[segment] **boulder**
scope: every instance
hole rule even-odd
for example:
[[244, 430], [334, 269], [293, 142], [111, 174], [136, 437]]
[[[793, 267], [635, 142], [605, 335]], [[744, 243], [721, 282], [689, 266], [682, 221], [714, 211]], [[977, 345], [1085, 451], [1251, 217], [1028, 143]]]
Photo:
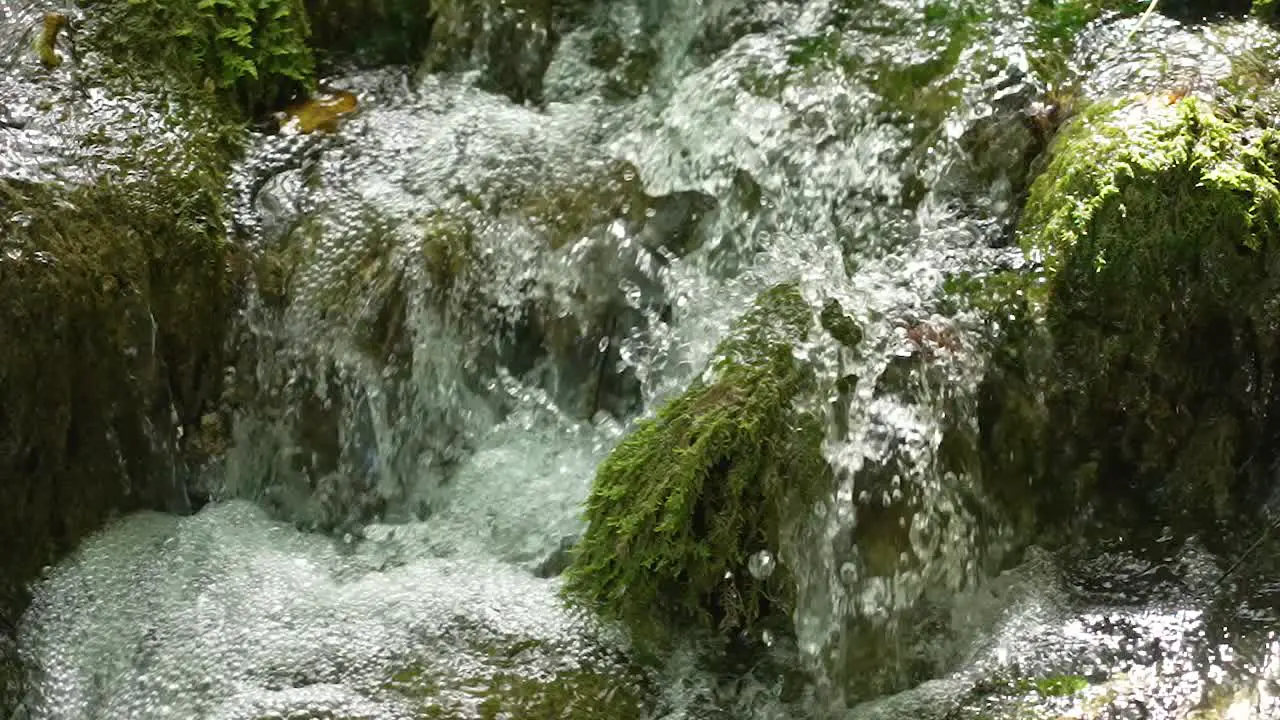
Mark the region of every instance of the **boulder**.
[[1278, 413], [1276, 331], [1280, 310], [1275, 301], [1280, 272], [1275, 246], [1280, 220], [1280, 196], [1273, 167], [1279, 146], [1274, 132], [1229, 119], [1201, 99], [1156, 95], [1097, 103], [1071, 121], [1054, 143], [1047, 167], [1033, 185], [1018, 232], [1022, 248], [1041, 267], [1038, 292], [1054, 355], [1045, 398], [1050, 418], [1046, 465], [1077, 499], [1131, 525], [1150, 524], [1155, 516], [1184, 529], [1224, 527], [1249, 514], [1269, 480]]
[[830, 474], [820, 449], [823, 433], [819, 419], [795, 406], [796, 398], [815, 388], [813, 370], [795, 356], [796, 346], [806, 340], [813, 327], [813, 313], [795, 284], [783, 284], [766, 291], [719, 346], [704, 378], [640, 423], [600, 466], [585, 512], [590, 525], [575, 551], [566, 582], [567, 592], [609, 616], [621, 618], [643, 633], [683, 628], [719, 631], [751, 629], [769, 615], [788, 616], [794, 600], [794, 581], [788, 568], [775, 557], [784, 538], [784, 526], [830, 485]]

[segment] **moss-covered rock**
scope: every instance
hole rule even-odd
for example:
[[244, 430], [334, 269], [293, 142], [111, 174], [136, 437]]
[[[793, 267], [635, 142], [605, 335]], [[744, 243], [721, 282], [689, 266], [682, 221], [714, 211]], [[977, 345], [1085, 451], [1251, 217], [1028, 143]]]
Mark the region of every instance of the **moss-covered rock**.
[[796, 345], [806, 340], [813, 324], [811, 310], [796, 285], [784, 284], [765, 292], [719, 347], [707, 377], [664, 406], [655, 417], [642, 421], [600, 466], [586, 510], [589, 525], [567, 573], [567, 592], [643, 632], [666, 628], [748, 629], [772, 613], [789, 613], [795, 590], [789, 571], [780, 565], [771, 573], [751, 573], [748, 560], [759, 551], [778, 551], [785, 521], [829, 483], [829, 470], [821, 453], [822, 427], [818, 419], [795, 408], [794, 400], [814, 384], [813, 372], [794, 355]]
[[206, 408], [217, 399], [222, 374], [223, 341], [235, 300], [234, 253], [225, 239], [221, 200], [223, 178], [236, 131], [212, 122], [183, 136], [181, 147], [137, 145], [138, 160], [149, 168], [119, 168], [83, 185], [30, 184], [0, 179], [0, 334], [9, 340], [0, 346], [0, 545], [8, 549], [0, 559], [0, 620], [24, 604], [25, 582], [113, 513], [143, 507], [186, 510], [187, 502], [178, 455], [199, 426]]
[[428, 71], [477, 69], [482, 73], [482, 84], [488, 89], [502, 93], [519, 103], [541, 101], [543, 78], [559, 38], [556, 6], [551, 0], [435, 0], [433, 7], [434, 16], [430, 36], [430, 48], [425, 67]]
[[1280, 224], [1280, 196], [1273, 167], [1278, 137], [1225, 119], [1194, 97], [1173, 102], [1162, 96], [1099, 104], [1076, 118], [1056, 141], [1046, 171], [1034, 182], [1018, 234], [1025, 252], [1044, 268], [1043, 312], [1053, 344], [1053, 371], [1045, 396], [1052, 429], [1046, 466], [1077, 495], [1132, 525], [1157, 516], [1183, 527], [1204, 527], [1249, 515], [1273, 455], [1278, 407], [1275, 380], [1280, 361], [1275, 334], [1280, 314], [1276, 301], [1280, 267], [1275, 245]]
[[405, 697], [423, 718], [438, 718], [442, 720], [494, 720], [511, 717], [526, 718], [533, 720], [595, 720], [599, 718], [622, 720], [639, 720], [647, 716], [650, 689], [646, 687], [644, 677], [617, 670], [584, 668], [562, 670], [543, 677], [532, 677], [515, 667], [498, 670], [489, 676], [476, 678], [449, 677], [415, 665], [396, 672], [384, 685], [385, 689]]
[[86, 3], [90, 19], [85, 40], [88, 49], [102, 51], [119, 65], [115, 71], [134, 78], [149, 74], [166, 82], [179, 81], [212, 88], [241, 111], [253, 113], [281, 104], [297, 94], [312, 88], [315, 62], [307, 40], [309, 32], [305, 8], [300, 0], [205, 0], [201, 2], [172, 2], [168, 0], [92, 0]]

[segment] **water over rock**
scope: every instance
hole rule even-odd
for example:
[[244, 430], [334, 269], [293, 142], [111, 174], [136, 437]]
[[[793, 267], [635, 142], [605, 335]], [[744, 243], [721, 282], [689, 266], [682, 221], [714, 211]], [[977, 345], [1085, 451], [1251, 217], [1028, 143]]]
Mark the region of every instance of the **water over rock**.
[[648, 194], [634, 166], [589, 150], [608, 126], [596, 112], [526, 109], [469, 86], [433, 79], [417, 87], [403, 72], [383, 71], [350, 79], [361, 108], [333, 134], [264, 137], [244, 168], [239, 227], [256, 254], [257, 304], [249, 319], [244, 390], [252, 409], [241, 418], [244, 457], [272, 457], [266, 477], [231, 476], [237, 492], [270, 492], [281, 511], [306, 524], [325, 527], [422, 513], [417, 503], [465, 457], [484, 431], [513, 407], [512, 389], [529, 388], [545, 393], [553, 409], [571, 418], [626, 417], [640, 401], [637, 379], [619, 366], [622, 343], [668, 312], [660, 269], [699, 244], [698, 222], [714, 206], [697, 193]]

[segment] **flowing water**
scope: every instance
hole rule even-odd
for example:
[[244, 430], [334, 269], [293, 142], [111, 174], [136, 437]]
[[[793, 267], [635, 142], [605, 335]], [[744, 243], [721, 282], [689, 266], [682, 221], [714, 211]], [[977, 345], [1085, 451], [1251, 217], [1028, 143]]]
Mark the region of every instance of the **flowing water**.
[[[516, 104], [465, 73], [423, 76], [406, 67], [333, 75], [325, 87], [356, 94], [360, 107], [332, 133], [257, 135], [229, 190], [236, 216], [232, 235], [261, 261], [237, 337], [226, 451], [199, 482], [208, 505], [190, 518], [145, 513], [116, 522], [44, 578], [21, 631], [23, 656], [34, 670], [26, 718], [358, 718], [493, 717], [484, 699], [504, 682], [568, 683], [578, 704], [632, 708], [618, 697], [647, 698], [653, 717], [1184, 717], [1193, 706], [1222, 708], [1223, 717], [1279, 716], [1280, 642], [1274, 634], [1274, 590], [1252, 573], [1225, 595], [1217, 578], [1227, 563], [1192, 544], [1162, 543], [1145, 553], [1105, 548], [1087, 557], [1009, 554], [1017, 542], [974, 480], [939, 458], [945, 433], [970, 423], [986, 356], [980, 323], [942, 302], [944, 278], [1022, 262], [1007, 244], [1036, 139], [1024, 113], [1042, 92], [1028, 55], [1032, 32], [1020, 2], [984, 3], [982, 14], [943, 16], [920, 2], [670, 2], [603, 3], [589, 24], [563, 36], [544, 79], [545, 108]], [[745, 671], [712, 670], [696, 646], [655, 668], [632, 663], [623, 634], [561, 603], [558, 578], [596, 467], [631, 424], [689, 385], [738, 316], [764, 288], [797, 279], [816, 312], [833, 299], [865, 332], [856, 350], [819, 340], [795, 351], [820, 370], [834, 487], [771, 553], [800, 580], [794, 639], [769, 636], [773, 653]], [[1256, 27], [1220, 35], [1157, 19], [1131, 39], [1132, 20], [1100, 25], [1082, 46], [1094, 92], [1160, 89], [1182, 66], [1143, 78], [1144, 53], [1160, 51], [1205, 75], [1225, 72], [1238, 45], [1273, 48], [1276, 40]], [[997, 691], [1024, 678], [1084, 677], [1084, 692]], [[617, 46], [621, 65], [601, 67], [602, 38]], [[16, 159], [36, 157], [39, 148], [3, 144]]]

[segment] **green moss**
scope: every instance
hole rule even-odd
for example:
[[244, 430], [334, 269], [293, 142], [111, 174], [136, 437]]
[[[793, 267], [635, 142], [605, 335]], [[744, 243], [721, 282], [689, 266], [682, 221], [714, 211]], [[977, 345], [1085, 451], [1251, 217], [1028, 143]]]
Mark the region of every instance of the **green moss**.
[[422, 253], [426, 271], [433, 292], [442, 296], [453, 289], [475, 261], [475, 228], [468, 218], [444, 211], [435, 211], [426, 219]]
[[56, 43], [59, 33], [68, 23], [67, 17], [64, 13], [48, 12], [44, 16], [39, 34], [35, 42], [35, 50], [42, 64], [48, 68], [54, 68], [61, 65], [62, 59], [56, 51]]
[[521, 672], [516, 663], [500, 663], [491, 675], [472, 678], [449, 677], [420, 664], [412, 664], [394, 673], [382, 688], [404, 697], [412, 703], [422, 718], [459, 719], [477, 716], [483, 720], [497, 720], [501, 718], [528, 718], [532, 720], [596, 720], [600, 718], [635, 720], [647, 717], [648, 689], [644, 679], [637, 674], [623, 670], [605, 671], [589, 668], [568, 669], [537, 677]]
[[1230, 504], [1243, 513], [1262, 470], [1249, 460], [1270, 456], [1257, 418], [1273, 416], [1271, 379], [1280, 359], [1273, 331], [1280, 321], [1277, 231], [1280, 226], [1280, 195], [1272, 165], [1279, 145], [1272, 131], [1256, 132], [1223, 119], [1196, 99], [1133, 98], [1095, 106], [1076, 118], [1055, 142], [1047, 169], [1033, 184], [1018, 235], [1027, 255], [1041, 263], [1047, 281], [1045, 318], [1053, 339], [1055, 370], [1046, 400], [1057, 436], [1048, 465], [1079, 481], [1093, 480], [1076, 491], [1150, 523], [1150, 513], [1202, 524], [1230, 518]]
[[177, 79], [212, 87], [242, 111], [253, 113], [280, 105], [299, 92], [311, 89], [315, 66], [307, 40], [309, 30], [302, 0], [90, 0], [87, 5], [96, 15], [87, 44], [120, 62], [123, 72], [132, 77], [148, 71], [165, 80]]
[[[773, 67], [753, 68], [743, 75], [745, 89], [762, 96], [777, 97], [787, 85], [806, 85], [814, 75], [836, 69], [867, 83], [879, 95], [884, 110], [912, 118], [926, 128], [932, 128], [958, 102], [962, 81], [953, 75], [962, 54], [974, 41], [989, 13], [982, 2], [934, 2], [912, 7], [846, 1], [837, 4], [832, 23], [818, 34], [793, 38], [789, 44], [786, 65], [781, 74]], [[888, 44], [904, 36], [917, 38], [920, 50], [906, 58], [867, 53], [864, 47], [867, 33], [883, 34]]]
[[767, 290], [718, 348], [708, 381], [697, 383], [662, 408], [655, 417], [641, 422], [600, 466], [586, 510], [589, 525], [566, 575], [566, 591], [610, 616], [622, 618], [644, 635], [663, 628], [748, 629], [771, 612], [788, 612], [794, 590], [785, 567], [760, 581], [747, 572], [748, 557], [760, 550], [778, 551], [782, 524], [794, 502], [810, 501], [823, 486], [829, 472], [820, 450], [823, 430], [817, 420], [794, 409], [793, 400], [815, 382], [809, 371], [793, 354], [795, 345], [807, 339], [812, 323], [811, 311], [794, 284]]
[[1035, 692], [1046, 697], [1060, 697], [1073, 695], [1087, 688], [1090, 684], [1084, 677], [1073, 675], [1058, 675], [1020, 681], [1016, 686], [1019, 692]]

